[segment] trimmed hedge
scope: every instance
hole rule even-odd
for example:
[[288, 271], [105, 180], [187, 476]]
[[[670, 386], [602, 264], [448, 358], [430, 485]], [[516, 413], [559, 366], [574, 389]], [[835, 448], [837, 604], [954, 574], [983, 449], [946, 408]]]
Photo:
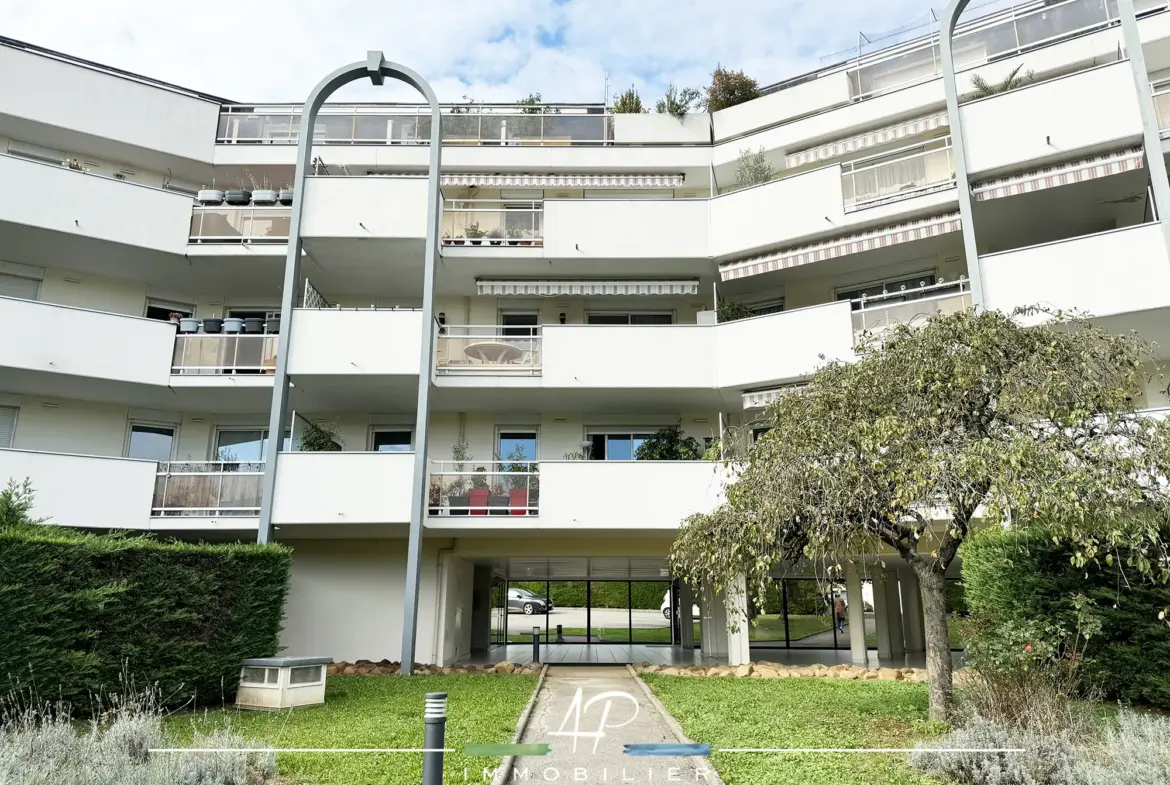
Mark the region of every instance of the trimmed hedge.
[[275, 655], [290, 571], [290, 551], [279, 546], [164, 543], [144, 538], [93, 535], [43, 528], [15, 527], [0, 533], [0, 692], [33, 690], [41, 700], [66, 700], [82, 709], [94, 693], [118, 689], [123, 674], [140, 686], [156, 684], [168, 706], [191, 701], [212, 703], [230, 699], [236, 691], [241, 658]]
[[[996, 528], [980, 532], [961, 547], [964, 593], [973, 621], [968, 651], [1002, 651], [1005, 647], [1020, 648], [1029, 634], [1042, 635], [1076, 634], [1078, 613], [1074, 605], [1079, 595], [1086, 596], [1102, 630], [1088, 641], [1084, 671], [1089, 684], [1104, 689], [1108, 697], [1170, 709], [1170, 628], [1157, 618], [1160, 610], [1170, 604], [1170, 585], [1156, 585], [1132, 575], [1128, 587], [1115, 569], [1092, 567], [1079, 569], [1070, 565], [1070, 549], [1057, 545], [1043, 530], [1003, 530]], [[1058, 645], [1060, 640], [1048, 640], [1047, 644]]]

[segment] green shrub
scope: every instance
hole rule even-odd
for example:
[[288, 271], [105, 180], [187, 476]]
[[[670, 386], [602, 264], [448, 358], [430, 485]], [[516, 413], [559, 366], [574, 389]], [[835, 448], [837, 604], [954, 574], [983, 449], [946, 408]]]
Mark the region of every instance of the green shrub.
[[235, 693], [241, 658], [275, 655], [290, 571], [290, 551], [278, 546], [164, 543], [144, 538], [89, 535], [50, 528], [0, 530], [0, 629], [5, 630], [0, 651], [0, 692], [33, 690], [41, 700], [61, 700], [84, 705], [90, 695], [116, 688], [122, 675], [129, 675], [137, 684], [156, 685], [169, 706], [192, 700], [212, 702], [227, 699]]
[[983, 531], [962, 546], [964, 598], [972, 616], [967, 635], [967, 659], [978, 667], [1017, 667], [1023, 659], [1052, 659], [1064, 657], [1070, 650], [1084, 650], [1081, 672], [1086, 684], [1112, 698], [1170, 708], [1170, 630], [1157, 614], [1170, 603], [1170, 585], [1148, 583], [1136, 576], [1127, 581], [1119, 567], [1074, 567], [1070, 562], [1072, 550], [1056, 543], [1042, 530], [1004, 530], [996, 528]]

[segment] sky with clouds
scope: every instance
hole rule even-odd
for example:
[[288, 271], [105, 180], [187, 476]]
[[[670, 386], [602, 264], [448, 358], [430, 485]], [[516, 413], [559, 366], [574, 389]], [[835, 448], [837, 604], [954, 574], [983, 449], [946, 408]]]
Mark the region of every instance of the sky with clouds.
[[[715, 63], [748, 72], [764, 86], [819, 66], [822, 56], [856, 45], [859, 30], [872, 35], [927, 19], [927, 4], [917, 0], [426, 0], [279, 0], [231, 2], [154, 0], [5, 0], [0, 3], [0, 34], [240, 102], [301, 102], [320, 77], [344, 63], [362, 59], [367, 48], [382, 49], [387, 57], [422, 73], [443, 101], [510, 102], [539, 91], [547, 102], [599, 102], [603, 99], [607, 74], [612, 93], [634, 84], [650, 107], [669, 82], [703, 88]], [[415, 100], [408, 91], [355, 84], [338, 93], [334, 100]]]

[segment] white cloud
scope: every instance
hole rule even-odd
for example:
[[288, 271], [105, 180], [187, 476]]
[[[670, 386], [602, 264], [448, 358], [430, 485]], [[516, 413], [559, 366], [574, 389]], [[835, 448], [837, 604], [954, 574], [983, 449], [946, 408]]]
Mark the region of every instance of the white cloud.
[[[236, 101], [300, 103], [321, 76], [375, 48], [424, 75], [443, 101], [460, 101], [464, 95], [483, 101], [513, 101], [538, 90], [546, 101], [591, 102], [602, 100], [607, 72], [612, 92], [634, 83], [651, 106], [669, 81], [684, 86], [703, 86], [716, 63], [743, 69], [766, 85], [818, 66], [821, 55], [855, 45], [859, 28], [872, 35], [925, 17], [914, 0], [789, 0], [565, 0], [432, 0], [426, 3], [362, 0], [286, 0], [263, 3], [176, 2], [172, 0], [8, 0], [0, 6], [0, 31], [10, 37]], [[355, 85], [338, 94], [338, 100], [414, 100], [408, 90]]]

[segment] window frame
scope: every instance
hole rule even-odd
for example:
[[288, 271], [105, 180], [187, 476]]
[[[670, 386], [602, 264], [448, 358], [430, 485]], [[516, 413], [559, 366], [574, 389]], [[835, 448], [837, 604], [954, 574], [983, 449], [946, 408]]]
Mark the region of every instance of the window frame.
[[[376, 426], [370, 426], [367, 439], [367, 448], [369, 452], [406, 453], [413, 453], [415, 450], [415, 435], [413, 427], [402, 425], [378, 425]], [[408, 449], [404, 450], [378, 450], [375, 442], [376, 436], [380, 433], [406, 433], [409, 437]]]
[[130, 455], [132, 439], [135, 427], [140, 426], [149, 428], [170, 429], [172, 433], [170, 456], [165, 462], [176, 462], [176, 458], [180, 432], [180, 425], [176, 423], [145, 419], [132, 418], [128, 419], [123, 452], [123, 457], [136, 460], [150, 460], [152, 459], [134, 458]]

